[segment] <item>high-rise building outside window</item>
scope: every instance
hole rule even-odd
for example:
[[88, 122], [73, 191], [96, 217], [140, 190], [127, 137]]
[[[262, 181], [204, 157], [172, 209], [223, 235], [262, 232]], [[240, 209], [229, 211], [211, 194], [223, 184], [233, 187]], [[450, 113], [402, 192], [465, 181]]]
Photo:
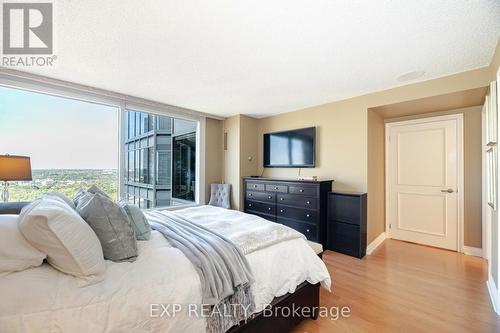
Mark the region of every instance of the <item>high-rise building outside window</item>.
[[195, 201], [196, 185], [196, 146], [197, 122], [131, 110], [127, 110], [125, 118], [125, 169], [123, 183], [126, 196], [131, 203], [138, 205], [142, 208], [164, 207], [187, 204]]

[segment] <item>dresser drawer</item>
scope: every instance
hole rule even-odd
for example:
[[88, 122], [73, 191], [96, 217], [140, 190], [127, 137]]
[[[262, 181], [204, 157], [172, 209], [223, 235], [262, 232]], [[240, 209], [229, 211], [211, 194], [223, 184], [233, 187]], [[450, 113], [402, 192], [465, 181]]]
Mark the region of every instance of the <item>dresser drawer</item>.
[[289, 193], [294, 194], [298, 194], [312, 196], [316, 196], [317, 194], [317, 187], [314, 186], [300, 185], [289, 186]]
[[277, 196], [273, 193], [257, 192], [252, 192], [254, 191], [250, 192], [247, 192], [247, 196], [246, 196], [248, 200], [253, 200], [269, 202], [275, 202], [275, 197]]
[[316, 224], [318, 222], [317, 215], [317, 211], [300, 208], [278, 205], [277, 208], [277, 217], [289, 218], [297, 220]]
[[317, 226], [312, 225], [307, 223], [302, 223], [295, 221], [287, 219], [279, 218], [277, 218], [277, 222], [287, 226], [298, 231], [299, 232], [305, 235], [308, 240], [314, 241], [318, 241], [318, 231]]
[[276, 207], [274, 203], [267, 203], [252, 201], [247, 201], [245, 207], [247, 211], [251, 211], [268, 214], [275, 215], [275, 207]]
[[317, 199], [313, 197], [309, 197], [293, 195], [289, 194], [278, 194], [277, 197], [277, 202], [278, 204], [289, 205], [300, 207], [308, 208], [312, 209], [316, 209], [317, 205]]
[[265, 190], [271, 192], [287, 193], [288, 191], [288, 187], [287, 185], [271, 184], [266, 184], [265, 186]]
[[249, 182], [247, 184], [247, 190], [250, 191], [264, 191], [265, 189], [265, 185], [263, 183]]

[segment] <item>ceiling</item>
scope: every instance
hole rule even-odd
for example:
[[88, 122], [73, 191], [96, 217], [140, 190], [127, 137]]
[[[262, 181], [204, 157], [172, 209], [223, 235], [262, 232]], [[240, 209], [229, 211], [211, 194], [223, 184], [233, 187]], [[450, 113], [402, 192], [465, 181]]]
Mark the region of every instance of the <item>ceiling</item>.
[[[55, 53], [57, 57], [56, 68], [18, 68], [34, 73], [222, 116], [240, 114], [261, 117], [277, 114], [469, 70], [489, 65], [500, 33], [500, 0], [423, 0], [419, 1], [369, 0], [270, 0], [266, 1], [232, 0], [195, 1], [191, 0], [145, 1], [119, 0], [55, 0]], [[397, 79], [400, 75], [414, 71], [426, 71], [423, 76], [403, 83]]]

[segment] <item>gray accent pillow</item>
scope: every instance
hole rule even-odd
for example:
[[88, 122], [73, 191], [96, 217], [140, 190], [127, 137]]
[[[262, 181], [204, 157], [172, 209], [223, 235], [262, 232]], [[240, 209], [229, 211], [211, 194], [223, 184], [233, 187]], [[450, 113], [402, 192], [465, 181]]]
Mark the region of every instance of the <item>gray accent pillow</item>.
[[87, 192], [79, 198], [77, 206], [77, 211], [95, 232], [102, 246], [104, 258], [113, 261], [135, 261], [138, 254], [136, 241], [133, 229], [126, 213], [119, 205], [113, 202], [110, 198], [99, 193], [93, 193]]
[[106, 197], [111, 199], [110, 196], [100, 189], [95, 185], [93, 185], [86, 191], [95, 194], [100, 194]]
[[137, 206], [130, 204], [125, 200], [119, 202], [120, 207], [124, 209], [128, 216], [135, 234], [136, 240], [150, 240], [151, 229], [149, 224], [144, 214], [141, 209]]

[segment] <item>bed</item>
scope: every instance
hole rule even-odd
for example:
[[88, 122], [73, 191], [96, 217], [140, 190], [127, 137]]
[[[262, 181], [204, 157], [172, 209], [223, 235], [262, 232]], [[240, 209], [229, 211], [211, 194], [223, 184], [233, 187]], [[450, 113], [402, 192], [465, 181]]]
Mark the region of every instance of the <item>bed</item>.
[[[104, 281], [82, 288], [78, 287], [74, 277], [61, 273], [45, 263], [41, 266], [9, 274], [0, 278], [0, 332], [53, 332], [205, 332], [205, 320], [203, 311], [198, 307], [201, 302], [201, 289], [199, 277], [190, 261], [178, 249], [174, 247], [157, 231], [153, 231], [149, 241], [138, 242], [139, 257], [134, 263], [124, 262], [118, 263], [107, 261], [106, 275]], [[284, 318], [280, 315], [267, 316], [261, 311], [270, 305], [277, 306], [292, 305], [314, 307], [319, 306], [319, 286], [330, 288], [330, 276], [324, 264], [303, 238], [284, 241], [246, 255], [256, 280], [252, 286], [256, 307], [253, 319], [232, 328], [228, 332], [251, 332], [262, 331], [262, 327], [283, 333], [305, 317]], [[235, 214], [234, 219], [261, 219], [256, 216], [234, 211], [216, 211], [222, 208], [203, 206], [177, 211], [181, 214], [196, 213]], [[313, 319], [318, 312], [314, 311], [310, 315]]]

